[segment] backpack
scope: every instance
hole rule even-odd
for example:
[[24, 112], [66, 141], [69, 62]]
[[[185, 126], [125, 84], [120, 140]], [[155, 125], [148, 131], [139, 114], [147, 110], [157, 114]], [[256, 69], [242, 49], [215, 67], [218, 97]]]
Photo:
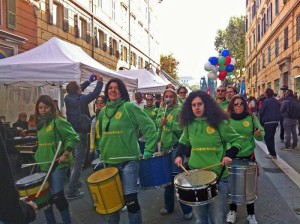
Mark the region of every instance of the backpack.
[[288, 116], [289, 118], [294, 119], [300, 119], [300, 101], [296, 99], [291, 99], [290, 101], [289, 99], [288, 111], [287, 109]]

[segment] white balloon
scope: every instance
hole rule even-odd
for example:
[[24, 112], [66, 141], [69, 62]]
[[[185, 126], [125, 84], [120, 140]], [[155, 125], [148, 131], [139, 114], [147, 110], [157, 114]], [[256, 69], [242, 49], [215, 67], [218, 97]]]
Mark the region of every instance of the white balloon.
[[235, 65], [236, 63], [236, 62], [235, 58], [231, 58], [231, 62], [230, 63], [231, 65]]
[[208, 78], [214, 80], [218, 79], [217, 78], [217, 75], [212, 72], [209, 72], [207, 75]]
[[216, 76], [218, 72], [218, 70], [217, 66], [212, 66], [211, 72], [212, 71]]
[[210, 62], [206, 62], [204, 65], [204, 69], [207, 71], [211, 71], [213, 66], [213, 64], [212, 66]]

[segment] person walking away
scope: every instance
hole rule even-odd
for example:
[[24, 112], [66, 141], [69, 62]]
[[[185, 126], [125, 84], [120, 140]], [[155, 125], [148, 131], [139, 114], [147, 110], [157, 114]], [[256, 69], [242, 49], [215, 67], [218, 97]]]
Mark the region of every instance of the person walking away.
[[[57, 112], [55, 104], [52, 98], [47, 95], [41, 95], [37, 101], [35, 108], [35, 110], [37, 125], [38, 148], [34, 156], [39, 165], [41, 171], [47, 173], [50, 168], [50, 163], [45, 163], [56, 160], [50, 172], [49, 179], [51, 195], [50, 206], [44, 211], [47, 224], [52, 224], [56, 223], [55, 217], [52, 204], [55, 204], [60, 214], [64, 224], [69, 224], [72, 222], [69, 210], [69, 205], [64, 193], [65, 178], [67, 169], [73, 161], [73, 157], [71, 151], [75, 149], [75, 144], [79, 141], [79, 137], [69, 122], [68, 122], [63, 118], [57, 115]], [[57, 154], [57, 158], [54, 158], [60, 141], [62, 145]]]
[[[106, 167], [114, 167], [118, 168], [122, 183], [125, 201], [128, 211], [129, 224], [142, 224], [142, 214], [138, 199], [138, 191], [137, 180], [139, 175], [140, 151], [138, 143], [138, 132], [140, 128], [146, 142], [143, 158], [148, 159], [152, 156], [156, 146], [156, 132], [154, 123], [139, 107], [130, 102], [129, 95], [125, 85], [120, 79], [116, 78], [109, 80], [105, 87], [105, 95], [108, 100], [105, 108], [101, 110], [96, 123], [96, 141], [101, 153], [101, 157]], [[120, 223], [120, 210], [109, 215], [109, 223]]]
[[[294, 97], [293, 92], [292, 90], [287, 90], [286, 95], [286, 97], [282, 104], [280, 111], [284, 117], [283, 124], [283, 125], [285, 132], [285, 145], [286, 146], [281, 149], [284, 150], [288, 151], [297, 147], [298, 140], [297, 129], [298, 118], [293, 116], [294, 112], [295, 114], [297, 110], [300, 110], [296, 107], [292, 107], [294, 106], [294, 102], [297, 103], [297, 99]], [[291, 143], [291, 136], [293, 141]]]
[[[226, 206], [228, 187], [228, 170], [225, 166], [231, 164], [232, 160], [242, 148], [243, 141], [241, 136], [231, 127], [226, 114], [222, 109], [209, 94], [203, 91], [193, 91], [187, 98], [180, 114], [180, 125], [183, 129], [183, 133], [180, 138], [175, 163], [178, 167], [182, 166], [183, 161], [182, 156], [185, 152], [185, 150], [189, 145], [191, 148], [191, 155], [188, 163], [189, 169], [200, 169], [212, 166], [214, 166], [206, 170], [216, 173], [219, 189], [219, 195], [210, 203], [193, 207], [194, 213], [197, 218], [197, 223], [204, 224], [212, 223], [217, 224], [224, 224], [226, 221]], [[226, 150], [226, 144], [230, 144], [231, 148]]]
[[[78, 188], [82, 186], [83, 182], [79, 181], [79, 179], [83, 164], [86, 156], [87, 144], [87, 134], [82, 128], [80, 124], [80, 119], [81, 115], [85, 115], [90, 117], [88, 106], [89, 103], [96, 99], [96, 98], [100, 93], [102, 89], [103, 84], [101, 76], [92, 74], [88, 81], [83, 82], [80, 86], [75, 81], [69, 82], [66, 88], [68, 94], [65, 97], [66, 112], [67, 120], [73, 127], [76, 132], [80, 136], [80, 141], [76, 144], [75, 148], [74, 157], [74, 163], [71, 169], [71, 174], [68, 188], [67, 193], [67, 199], [75, 199], [80, 198], [84, 196], [84, 192], [78, 191]], [[94, 80], [98, 80], [94, 91], [85, 95], [81, 92], [90, 85]]]
[[259, 114], [260, 122], [264, 128], [265, 132], [265, 134], [264, 139], [268, 149], [269, 153], [266, 157], [266, 158], [271, 159], [277, 159], [277, 155], [275, 149], [275, 141], [274, 137], [276, 132], [276, 129], [280, 120], [280, 106], [278, 102], [274, 97], [274, 93], [272, 89], [271, 88], [267, 88], [265, 92], [265, 96], [266, 98], [263, 102], [261, 107], [259, 110]]
[[[236, 156], [235, 158], [239, 159], [250, 160], [255, 162], [255, 156], [254, 152], [255, 146], [256, 148], [254, 139], [259, 140], [257, 141], [262, 141], [265, 133], [257, 117], [251, 113], [251, 111], [247, 104], [247, 101], [243, 97], [239, 95], [234, 95], [228, 105], [228, 113], [230, 117], [230, 124], [234, 129], [238, 133], [242, 136], [244, 142], [243, 146]], [[234, 203], [230, 203], [230, 210], [227, 216], [226, 222], [230, 223], [235, 223], [237, 215], [237, 205]], [[255, 216], [254, 206], [254, 202], [246, 205], [248, 214], [247, 221], [251, 224], [257, 224]]]

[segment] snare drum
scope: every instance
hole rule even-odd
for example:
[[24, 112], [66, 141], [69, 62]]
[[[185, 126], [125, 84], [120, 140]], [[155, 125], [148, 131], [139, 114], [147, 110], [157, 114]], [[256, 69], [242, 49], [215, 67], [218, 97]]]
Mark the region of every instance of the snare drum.
[[51, 196], [50, 187], [48, 182], [47, 180], [38, 198], [35, 197], [39, 190], [41, 186], [46, 175], [46, 173], [36, 173], [25, 177], [21, 179], [16, 182], [16, 186], [19, 192], [20, 197], [27, 197], [25, 201], [33, 201], [37, 204], [38, 208], [39, 209], [46, 208], [49, 204], [48, 202]]
[[255, 162], [249, 160], [235, 159], [230, 166], [228, 166], [229, 173], [229, 177], [228, 194], [227, 201], [231, 203], [240, 204], [246, 204], [253, 203], [257, 198], [256, 194], [257, 184], [257, 166]]
[[101, 158], [98, 158], [92, 161], [92, 163], [93, 171], [97, 171], [103, 169], [104, 168], [104, 164], [102, 160], [99, 159]]
[[110, 168], [105, 168], [95, 172], [88, 177], [87, 181], [90, 194], [91, 198], [93, 202], [97, 212], [101, 214], [110, 214], [119, 210], [125, 206], [123, 191], [121, 180], [117, 168], [113, 167], [108, 167]]
[[217, 177], [215, 173], [211, 171], [199, 170], [190, 170], [189, 173], [191, 174], [183, 173], [179, 174], [175, 177], [174, 182], [175, 187], [176, 191], [176, 195], [179, 201], [184, 204], [192, 206], [197, 206], [207, 204], [212, 202], [219, 194], [217, 182]]
[[162, 154], [164, 155], [160, 155], [154, 156], [149, 159], [142, 159], [140, 164], [139, 175], [140, 179], [141, 189], [150, 189], [168, 186], [172, 183], [171, 161], [170, 155], [168, 154]]

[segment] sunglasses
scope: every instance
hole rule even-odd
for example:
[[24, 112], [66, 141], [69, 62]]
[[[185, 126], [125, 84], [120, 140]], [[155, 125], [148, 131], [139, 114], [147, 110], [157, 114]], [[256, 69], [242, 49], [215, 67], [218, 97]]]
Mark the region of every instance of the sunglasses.
[[102, 100], [96, 100], [97, 103], [104, 103], [104, 101]]
[[225, 92], [225, 89], [217, 89], [217, 92]]
[[179, 94], [186, 94], [186, 92], [179, 92]]
[[234, 103], [234, 106], [244, 106], [244, 103], [242, 102], [240, 103]]

